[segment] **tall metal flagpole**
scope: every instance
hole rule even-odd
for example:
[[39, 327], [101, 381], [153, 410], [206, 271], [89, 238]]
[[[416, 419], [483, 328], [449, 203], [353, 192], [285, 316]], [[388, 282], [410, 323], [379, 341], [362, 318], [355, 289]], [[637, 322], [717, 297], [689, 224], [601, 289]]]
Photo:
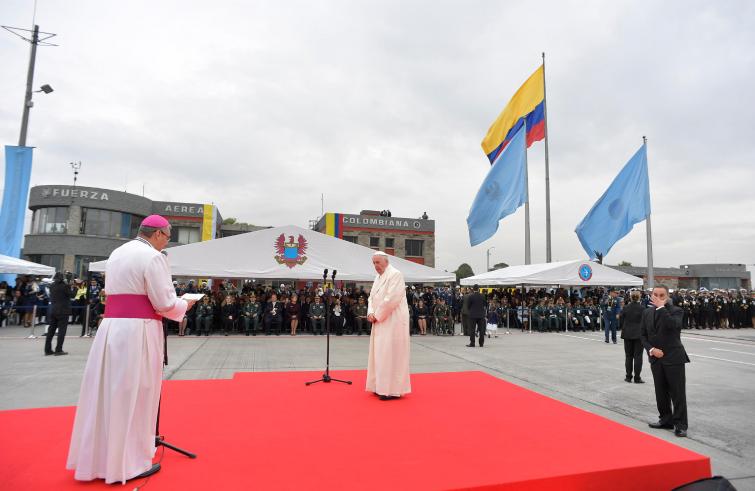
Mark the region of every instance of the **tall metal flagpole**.
[[28, 68], [26, 89], [24, 103], [22, 118], [22, 122], [19, 139], [19, 146], [22, 147], [26, 146], [27, 134], [30, 110], [33, 105], [32, 100], [32, 90], [34, 74], [36, 55], [37, 46], [39, 42], [39, 26], [34, 24], [31, 43], [31, 51]]
[[[529, 198], [528, 175], [528, 163], [526, 143], [525, 141], [525, 187], [527, 194], [527, 198], [525, 202], [525, 264], [527, 265], [531, 264], [530, 230], [530, 215]], [[527, 130], [526, 125], [526, 119], [525, 119], [523, 129], [526, 135]]]
[[[646, 226], [647, 248], [647, 280], [649, 288], [654, 288], [655, 284], [653, 264], [652, 238], [651, 223], [651, 214], [649, 213], [646, 219]], [[647, 145], [647, 140], [646, 136], [643, 136], [643, 145]], [[647, 155], [647, 148], [646, 153]]]
[[549, 166], [548, 137], [547, 108], [547, 102], [545, 80], [545, 52], [542, 53], [543, 67], [544, 101], [543, 99], [544, 113], [544, 124], [545, 164], [545, 174], [546, 196], [546, 262], [550, 263], [552, 261], [551, 246], [551, 229], [550, 206]]

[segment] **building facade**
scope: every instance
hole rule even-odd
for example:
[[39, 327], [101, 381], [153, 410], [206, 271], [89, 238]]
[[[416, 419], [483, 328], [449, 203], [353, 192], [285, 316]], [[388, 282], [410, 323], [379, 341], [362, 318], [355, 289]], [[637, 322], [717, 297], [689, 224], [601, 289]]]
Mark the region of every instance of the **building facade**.
[[407, 218], [388, 216], [377, 211], [363, 210], [358, 214], [326, 213], [313, 227], [316, 231], [354, 243], [390, 254], [413, 262], [431, 267], [435, 265], [435, 221], [424, 218]]
[[[744, 264], [690, 264], [682, 265], [678, 268], [654, 268], [654, 275], [656, 283], [661, 283], [672, 289], [695, 289], [704, 288], [711, 290], [715, 288], [726, 289], [738, 289], [742, 288], [751, 289], [752, 285], [750, 273]], [[610, 266], [625, 273], [642, 278], [647, 288], [647, 268], [643, 266]]]
[[30, 231], [24, 239], [23, 256], [29, 260], [55, 267], [59, 271], [70, 271], [79, 277], [87, 274], [89, 263], [107, 258], [114, 249], [136, 236], [139, 225], [143, 218], [151, 214], [159, 214], [166, 217], [172, 225], [171, 246], [213, 239], [222, 236], [222, 218], [216, 206], [212, 204], [154, 201], [142, 196], [108, 189], [65, 185], [51, 185], [31, 187], [29, 199], [29, 208], [33, 213]]

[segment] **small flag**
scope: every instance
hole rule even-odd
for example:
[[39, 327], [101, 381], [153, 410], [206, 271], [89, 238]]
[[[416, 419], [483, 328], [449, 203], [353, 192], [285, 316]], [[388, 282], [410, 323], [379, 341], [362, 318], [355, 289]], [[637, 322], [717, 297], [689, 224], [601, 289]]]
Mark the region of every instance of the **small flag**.
[[520, 128], [494, 162], [480, 188], [473, 203], [467, 221], [471, 246], [477, 245], [493, 236], [498, 229], [498, 224], [501, 219], [515, 212], [528, 198], [526, 182], [526, 163], [525, 128]]
[[615, 243], [629, 233], [635, 224], [645, 220], [651, 212], [646, 146], [644, 143], [620, 172], [603, 195], [599, 199], [576, 228], [575, 231], [583, 247], [592, 260], [600, 254], [603, 258], [608, 253]]

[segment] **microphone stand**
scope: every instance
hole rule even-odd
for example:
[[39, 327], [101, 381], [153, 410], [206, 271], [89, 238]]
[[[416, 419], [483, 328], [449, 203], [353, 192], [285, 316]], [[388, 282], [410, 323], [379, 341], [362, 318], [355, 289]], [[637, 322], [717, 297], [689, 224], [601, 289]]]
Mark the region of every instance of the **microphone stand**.
[[[304, 383], [307, 386], [318, 382], [329, 383], [332, 381], [343, 383], [351, 385], [351, 381], [337, 379], [330, 376], [329, 367], [330, 339], [330, 294], [326, 291], [325, 296], [326, 300], [325, 305], [325, 315], [326, 337], [326, 371], [320, 379]], [[328, 270], [325, 269], [323, 275], [323, 284], [324, 286], [327, 279]], [[335, 279], [337, 271], [333, 269], [332, 276], [333, 285], [335, 288]]]
[[[160, 400], [158, 404], [158, 409], [155, 433], [155, 443], [156, 447], [163, 446], [176, 452], [184, 455], [192, 459], [196, 459], [197, 455], [193, 453], [166, 442], [164, 436], [160, 435], [159, 428], [160, 421], [161, 395], [160, 396]], [[164, 344], [164, 365], [168, 365], [167, 344], [167, 328], [163, 322]]]

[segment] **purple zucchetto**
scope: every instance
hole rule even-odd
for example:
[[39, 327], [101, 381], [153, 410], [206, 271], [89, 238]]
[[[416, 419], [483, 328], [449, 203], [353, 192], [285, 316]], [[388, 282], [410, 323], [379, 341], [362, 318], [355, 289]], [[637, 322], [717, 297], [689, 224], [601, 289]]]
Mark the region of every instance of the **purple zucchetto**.
[[157, 214], [152, 215], [148, 216], [141, 222], [141, 227], [164, 228], [170, 225], [167, 219]]

